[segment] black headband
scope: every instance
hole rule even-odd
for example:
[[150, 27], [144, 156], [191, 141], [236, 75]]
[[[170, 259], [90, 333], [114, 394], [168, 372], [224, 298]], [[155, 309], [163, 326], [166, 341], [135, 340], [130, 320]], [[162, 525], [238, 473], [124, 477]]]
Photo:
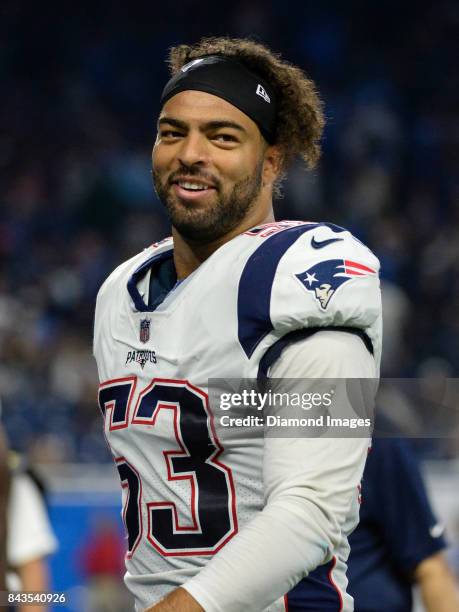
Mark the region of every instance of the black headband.
[[239, 109], [254, 121], [267, 141], [272, 144], [275, 140], [276, 124], [276, 98], [274, 90], [271, 86], [241, 63], [233, 59], [223, 56], [208, 56], [196, 59], [183, 66], [179, 72], [170, 79], [163, 90], [160, 103], [161, 107], [172, 97], [178, 93], [187, 90], [197, 90], [215, 95], [225, 100]]

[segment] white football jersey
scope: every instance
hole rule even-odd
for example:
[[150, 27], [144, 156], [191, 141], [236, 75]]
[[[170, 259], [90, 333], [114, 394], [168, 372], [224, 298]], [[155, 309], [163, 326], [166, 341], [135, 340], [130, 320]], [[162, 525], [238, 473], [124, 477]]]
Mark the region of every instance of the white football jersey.
[[[226, 243], [153, 306], [148, 306], [151, 276], [157, 275], [160, 265], [173, 257], [173, 239], [162, 240], [118, 267], [103, 284], [97, 299], [94, 339], [94, 350], [100, 378], [99, 404], [104, 417], [104, 428], [122, 483], [123, 518], [127, 528], [126, 583], [136, 598], [136, 609], [141, 611], [178, 586], [190, 580], [262, 510], [266, 502], [263, 468], [263, 440], [255, 436], [236, 436], [220, 425], [208, 395], [209, 379], [256, 379], [267, 351], [289, 332], [306, 328], [358, 328], [369, 338], [377, 365], [381, 355], [381, 309], [377, 260], [368, 248], [343, 229], [330, 224], [285, 221], [254, 228]], [[336, 550], [324, 552], [329, 571], [345, 563]], [[284, 610], [282, 593], [275, 594], [269, 610]]]

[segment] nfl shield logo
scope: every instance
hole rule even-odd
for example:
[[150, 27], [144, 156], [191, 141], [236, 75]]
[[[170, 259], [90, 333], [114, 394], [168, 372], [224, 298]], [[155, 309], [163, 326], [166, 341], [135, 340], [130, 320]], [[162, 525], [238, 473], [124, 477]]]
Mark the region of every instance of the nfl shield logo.
[[149, 341], [150, 337], [150, 326], [151, 320], [147, 318], [140, 320], [140, 331], [139, 336], [140, 340], [142, 343], [146, 343]]

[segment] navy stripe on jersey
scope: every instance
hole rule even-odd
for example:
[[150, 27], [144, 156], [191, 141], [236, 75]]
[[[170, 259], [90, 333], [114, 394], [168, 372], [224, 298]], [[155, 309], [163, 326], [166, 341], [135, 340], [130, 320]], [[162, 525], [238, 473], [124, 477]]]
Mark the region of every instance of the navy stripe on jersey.
[[250, 257], [246, 263], [239, 282], [238, 299], [238, 333], [239, 341], [246, 355], [250, 358], [260, 341], [273, 330], [270, 314], [271, 295], [274, 279], [279, 262], [288, 249], [306, 232], [321, 226], [329, 227], [333, 232], [344, 232], [344, 228], [328, 223], [310, 223], [286, 229], [266, 239]]
[[362, 329], [343, 326], [337, 326], [333, 327], [318, 327], [304, 328], [297, 330], [288, 333], [272, 345], [265, 353], [260, 361], [257, 379], [261, 382], [268, 377], [268, 370], [279, 357], [284, 349], [289, 345], [302, 340], [314, 334], [319, 331], [338, 331], [351, 333], [360, 337], [370, 354], [374, 354], [373, 346], [371, 341], [367, 334]]
[[303, 579], [286, 595], [288, 612], [341, 612], [343, 605], [342, 596], [333, 581], [332, 574], [333, 569], [336, 563], [336, 559], [334, 557], [329, 563], [319, 566], [313, 571], [309, 573], [307, 577]]
[[137, 286], [140, 280], [143, 278], [150, 268], [158, 265], [168, 259], [173, 258], [173, 250], [171, 249], [154, 255], [140, 265], [131, 276], [127, 284], [127, 288], [137, 311], [142, 312], [153, 312], [159, 305], [159, 303], [155, 303], [154, 307], [146, 304], [139, 292]]

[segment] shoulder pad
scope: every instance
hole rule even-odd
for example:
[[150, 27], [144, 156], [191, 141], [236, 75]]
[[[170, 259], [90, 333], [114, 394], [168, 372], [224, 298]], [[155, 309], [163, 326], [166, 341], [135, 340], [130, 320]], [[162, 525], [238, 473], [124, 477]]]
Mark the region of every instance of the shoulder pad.
[[380, 326], [381, 308], [379, 281], [379, 261], [369, 249], [342, 227], [326, 223], [306, 223], [284, 229], [264, 240], [248, 259], [240, 279], [238, 302], [239, 326], [239, 339], [246, 354], [250, 357], [263, 337], [273, 330], [281, 335], [305, 327], [329, 327], [348, 326], [367, 330], [374, 324]]

